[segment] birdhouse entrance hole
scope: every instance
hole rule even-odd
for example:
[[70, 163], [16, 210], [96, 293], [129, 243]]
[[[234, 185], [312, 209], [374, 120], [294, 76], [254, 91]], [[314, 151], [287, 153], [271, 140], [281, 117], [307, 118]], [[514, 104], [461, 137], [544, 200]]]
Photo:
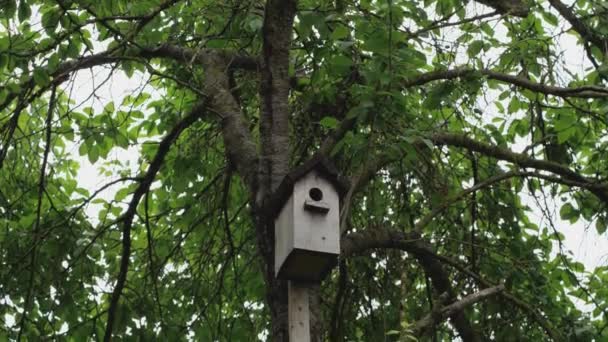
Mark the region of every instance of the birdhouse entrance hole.
[[323, 193], [321, 189], [317, 187], [311, 187], [308, 193], [310, 199], [306, 199], [304, 202], [304, 208], [309, 211], [314, 213], [327, 214], [330, 208], [329, 204], [325, 202], [322, 202], [323, 197]]
[[309, 190], [309, 195], [312, 200], [317, 201], [321, 201], [323, 198], [323, 193], [321, 189], [314, 187]]

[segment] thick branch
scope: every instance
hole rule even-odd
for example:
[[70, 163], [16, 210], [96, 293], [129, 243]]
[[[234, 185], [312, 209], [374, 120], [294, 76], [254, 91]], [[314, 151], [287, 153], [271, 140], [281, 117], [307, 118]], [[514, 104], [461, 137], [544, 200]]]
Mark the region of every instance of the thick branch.
[[[432, 257], [432, 249], [427, 242], [423, 240], [420, 234], [416, 232], [409, 233], [378, 228], [373, 228], [359, 232], [348, 234], [341, 239], [341, 256], [346, 258], [355, 254], [358, 254], [373, 248], [388, 248], [399, 249], [411, 252], [419, 262], [431, 279], [434, 289], [439, 293], [448, 293], [448, 301], [456, 297], [452, 287], [451, 282], [442, 264]], [[451, 322], [463, 340], [464, 341], [479, 341], [480, 339], [463, 312], [454, 312], [450, 317]]]
[[126, 211], [120, 220], [123, 224], [122, 231], [122, 248], [119, 275], [118, 273], [116, 284], [112, 293], [109, 307], [104, 339], [107, 342], [111, 340], [115, 318], [119, 300], [126, 282], [131, 251], [131, 229], [138, 205], [142, 197], [149, 191], [150, 187], [162, 165], [166, 156], [172, 145], [183, 131], [194, 123], [198, 119], [205, 108], [205, 102], [201, 101], [178, 123], [173, 128], [160, 142], [157, 152], [149, 166], [145, 174], [139, 182], [139, 185], [134, 192], [132, 198]]
[[549, 2], [553, 8], [555, 8], [561, 15], [564, 18], [571, 24], [573, 29], [586, 41], [591, 43], [601, 49], [604, 54], [608, 54], [608, 39], [604, 38], [597, 34], [584, 23], [581, 19], [577, 17], [572, 8], [566, 5], [559, 0], [549, 0]]
[[8, 124], [6, 137], [0, 147], [0, 168], [10, 144], [21, 112], [29, 103], [43, 94], [52, 86], [57, 86], [66, 81], [71, 73], [96, 66], [115, 63], [126, 60], [131, 60], [139, 58], [149, 59], [156, 58], [166, 58], [189, 64], [208, 64], [212, 60], [221, 59], [226, 67], [254, 70], [258, 67], [256, 59], [223, 50], [206, 49], [194, 50], [174, 45], [165, 44], [160, 46], [152, 48], [133, 49], [126, 51], [120, 51], [116, 49], [82, 57], [78, 59], [65, 62], [59, 65], [56, 70], [50, 73], [51, 80], [48, 85], [38, 89], [26, 98], [25, 94], [31, 92], [36, 86], [34, 78], [30, 78], [19, 86], [21, 93], [9, 93], [0, 105], [0, 112], [7, 108], [15, 99], [20, 99]]
[[71, 72], [96, 66], [118, 62], [124, 60], [131, 60], [134, 58], [142, 58], [146, 59], [159, 58], [163, 58], [172, 59], [183, 63], [203, 65], [213, 58], [222, 58], [228, 67], [252, 70], [257, 69], [257, 61], [253, 58], [233, 53], [225, 50], [205, 49], [194, 50], [186, 47], [168, 44], [164, 44], [156, 47], [135, 48], [124, 51], [111, 50], [88, 56], [85, 56], [75, 60], [65, 62], [59, 65], [56, 71], [52, 74], [55, 78], [62, 77]]
[[[370, 249], [377, 248], [386, 248], [402, 250], [412, 254], [418, 259], [422, 258], [427, 259], [433, 259], [440, 265], [448, 265], [476, 280], [482, 287], [491, 287], [495, 285], [483, 279], [477, 274], [471, 271], [456, 261], [436, 254], [428, 242], [423, 239], [420, 234], [413, 232], [403, 232], [379, 228], [375, 228], [349, 234], [345, 236], [341, 239], [341, 255], [346, 258], [363, 253]], [[543, 329], [552, 340], [557, 341], [563, 340], [558, 332], [536, 309], [508, 292], [502, 291], [501, 296], [513, 303], [533, 318]]]
[[18, 125], [20, 115], [26, 105], [25, 100], [20, 97], [17, 103], [14, 111], [10, 119], [0, 128], [0, 132], [4, 136], [0, 136], [0, 169], [2, 169], [3, 164], [9, 148], [11, 142]]
[[481, 14], [476, 16], [467, 18], [457, 21], [439, 20], [428, 26], [420, 29], [409, 34], [409, 37], [413, 38], [422, 36], [422, 35], [432, 31], [449, 27], [458, 26], [468, 23], [499, 15], [501, 13], [498, 11], [493, 11], [493, 12]]
[[[59, 64], [53, 72], [50, 72], [51, 79], [51, 83], [57, 85], [65, 81], [70, 73], [80, 70], [102, 65], [138, 58], [150, 59], [155, 58], [166, 58], [175, 60], [183, 63], [196, 64], [205, 64], [211, 58], [219, 58], [223, 59], [228, 67], [240, 69], [253, 70], [257, 70], [257, 59], [233, 53], [225, 50], [205, 49], [195, 50], [185, 47], [168, 44], [164, 44], [159, 46], [139, 49], [129, 49], [125, 51], [114, 49], [72, 60]], [[18, 95], [17, 93], [8, 93], [4, 102], [0, 104], [0, 111], [4, 110]], [[31, 89], [35, 84], [33, 76], [29, 80], [19, 86], [20, 89]]]
[[249, 190], [251, 195], [255, 194], [257, 190], [257, 175], [258, 155], [256, 145], [253, 139], [236, 100], [230, 90], [228, 72], [227, 74], [228, 62], [220, 55], [211, 55], [205, 60], [203, 65], [206, 71], [204, 83], [204, 93], [210, 96], [211, 106], [216, 113], [221, 117], [221, 124], [225, 147], [232, 163], [234, 163], [239, 174], [243, 179]]
[[[409, 88], [419, 86], [438, 80], [449, 80], [458, 78], [478, 75], [506, 83], [511, 84], [527, 89], [549, 95], [553, 95], [566, 98], [570, 97], [587, 98], [604, 98], [608, 97], [608, 89], [597, 86], [585, 86], [573, 88], [563, 87], [558, 87], [534, 82], [526, 78], [510, 75], [486, 69], [482, 69], [478, 70], [465, 67], [460, 67], [452, 69], [435, 71], [424, 73], [403, 82], [402, 87]], [[354, 119], [344, 118], [337, 130], [324, 141], [320, 149], [317, 153], [325, 155], [329, 154], [335, 145], [344, 135], [347, 131], [351, 130], [357, 120]]]
[[[403, 82], [402, 87], [409, 88], [419, 86], [438, 80], [449, 80], [458, 78], [478, 75], [531, 90], [549, 95], [553, 95], [566, 98], [570, 97], [587, 98], [604, 98], [608, 97], [608, 89], [597, 86], [584, 86], [575, 88], [559, 87], [537, 83], [525, 78], [506, 74], [486, 69], [482, 69], [478, 70], [465, 67], [458, 67], [453, 69], [435, 71], [424, 73]], [[345, 118], [341, 123], [337, 130], [324, 141], [318, 153], [327, 155], [344, 134], [354, 126], [356, 119]]]
[[507, 15], [511, 15], [518, 16], [524, 18], [528, 16], [530, 9], [528, 4], [521, 0], [511, 0], [507, 1], [493, 0], [474, 0], [487, 6], [489, 6], [495, 9], [501, 13]]
[[[440, 263], [451, 266], [476, 280], [482, 287], [490, 287], [494, 285], [484, 280], [479, 276], [457, 262], [445, 257], [435, 254], [432, 248], [420, 235], [422, 228], [447, 207], [471, 193], [511, 177], [534, 177], [565, 185], [582, 187], [591, 191], [606, 191], [607, 185], [591, 181], [577, 174], [572, 175], [571, 170], [561, 165], [541, 160], [534, 160], [534, 162], [528, 161], [526, 165], [535, 165], [544, 170], [553, 171], [563, 176], [559, 177], [543, 174], [537, 172], [519, 171], [506, 172], [487, 179], [470, 188], [464, 190], [449, 199], [442, 205], [420, 220], [411, 232], [404, 232], [382, 229], [370, 229], [344, 236], [341, 241], [342, 255], [348, 257], [376, 248], [390, 248], [403, 250], [415, 255], [430, 275], [435, 287], [440, 284], [448, 281], [437, 266], [430, 268], [428, 262], [429, 257]], [[552, 339], [558, 341], [562, 340], [561, 336], [545, 318], [533, 307], [508, 292], [504, 291], [500, 295], [510, 301], [532, 317]], [[502, 150], [498, 154], [495, 150], [492, 156], [500, 155], [506, 160], [530, 160], [527, 156], [514, 153], [510, 151]], [[483, 145], [474, 150], [480, 152], [493, 150], [498, 148]], [[480, 143], [476, 142], [467, 145], [475, 145]], [[433, 274], [428, 272], [434, 270]]]
[[170, 44], [164, 44], [160, 46], [149, 48], [144, 48], [135, 53], [135, 55], [144, 58], [168, 58], [187, 63], [204, 65], [212, 58], [218, 58], [222, 59], [227, 67], [232, 69], [257, 70], [258, 66], [258, 62], [256, 58], [221, 49], [197, 49], [197, 50]]

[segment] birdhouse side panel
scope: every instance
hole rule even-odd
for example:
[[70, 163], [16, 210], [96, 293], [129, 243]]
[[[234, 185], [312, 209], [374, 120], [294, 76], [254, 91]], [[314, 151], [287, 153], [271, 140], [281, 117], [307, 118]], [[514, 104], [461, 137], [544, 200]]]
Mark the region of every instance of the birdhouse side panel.
[[275, 274], [278, 274], [280, 268], [294, 248], [294, 201], [292, 195], [286, 202], [275, 220]]
[[294, 247], [305, 250], [335, 254], [339, 254], [339, 197], [337, 191], [331, 183], [317, 172], [313, 171], [300, 179], [294, 186], [293, 198], [294, 212]]

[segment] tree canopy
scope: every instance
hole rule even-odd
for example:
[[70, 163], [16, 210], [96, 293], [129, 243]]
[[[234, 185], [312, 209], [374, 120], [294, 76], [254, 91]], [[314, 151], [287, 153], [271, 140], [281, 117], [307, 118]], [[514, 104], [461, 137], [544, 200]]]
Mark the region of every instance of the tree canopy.
[[[329, 159], [350, 183], [340, 209], [341, 252], [337, 266], [323, 283], [309, 286], [312, 340], [353, 341], [442, 340], [485, 341], [608, 341], [608, 266], [586, 267], [563, 247], [565, 225], [593, 229], [604, 239], [608, 221], [608, 4], [605, 0], [548, 1], [368, 0], [227, 0], [1, 0], [0, 5], [0, 340], [191, 340], [202, 341], [287, 340], [287, 282], [274, 276], [273, 194], [289, 171], [313, 158]], [[141, 85], [125, 96], [101, 97], [99, 89], [114, 79]], [[75, 86], [76, 77], [89, 77], [92, 91], [83, 95]], [[98, 179], [97, 187], [84, 186], [84, 179]]]

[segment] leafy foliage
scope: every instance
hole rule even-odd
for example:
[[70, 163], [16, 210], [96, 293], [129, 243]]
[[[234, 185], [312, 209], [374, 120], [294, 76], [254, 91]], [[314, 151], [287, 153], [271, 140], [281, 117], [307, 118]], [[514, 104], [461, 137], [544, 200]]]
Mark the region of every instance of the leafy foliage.
[[[294, 166], [320, 152], [331, 158], [353, 185], [342, 204], [343, 255], [339, 265], [320, 288], [318, 337], [338, 341], [429, 340], [467, 339], [467, 324], [476, 336], [501, 341], [571, 340], [608, 341], [608, 269], [604, 264], [588, 270], [565, 249], [563, 230], [567, 224], [589, 224], [603, 239], [608, 225], [608, 138], [608, 3], [597, 0], [578, 1], [572, 8], [556, 0], [513, 2], [513, 7], [450, 0], [326, 1], [301, 0], [297, 5], [286, 73], [291, 88], [284, 107], [289, 109], [289, 165]], [[270, 266], [262, 242], [273, 239], [260, 209], [264, 157], [254, 158], [258, 165], [242, 161], [248, 145], [266, 152], [265, 103], [281, 89], [263, 87], [266, 64], [259, 62], [270, 55], [272, 1], [150, 0], [4, 0], [0, 7], [0, 339], [52, 339], [78, 341], [115, 337], [125, 340], [196, 340], [200, 341], [266, 339], [276, 330], [271, 280], [263, 274]], [[441, 306], [502, 282], [505, 290], [450, 315], [449, 323], [420, 328], [414, 323]], [[73, 85], [90, 70], [108, 77], [83, 96]], [[106, 82], [143, 83], [128, 95], [110, 97], [101, 89]], [[237, 104], [224, 111], [228, 97]], [[94, 177], [94, 188], [82, 183]]]

